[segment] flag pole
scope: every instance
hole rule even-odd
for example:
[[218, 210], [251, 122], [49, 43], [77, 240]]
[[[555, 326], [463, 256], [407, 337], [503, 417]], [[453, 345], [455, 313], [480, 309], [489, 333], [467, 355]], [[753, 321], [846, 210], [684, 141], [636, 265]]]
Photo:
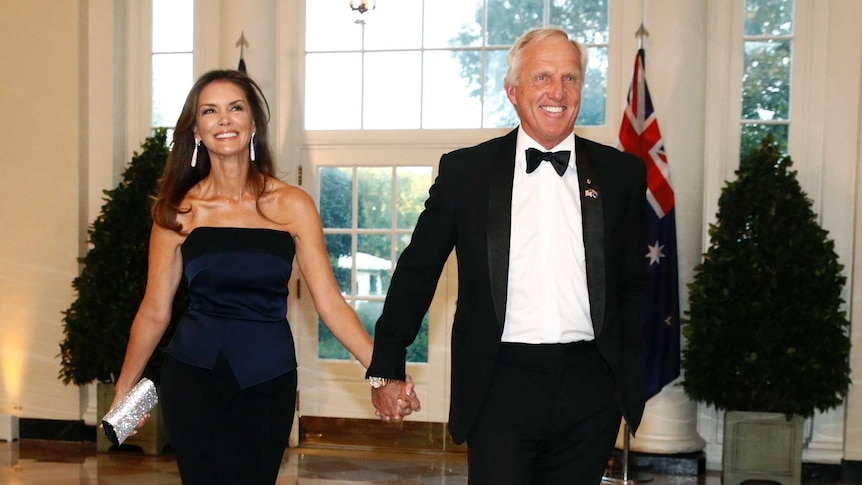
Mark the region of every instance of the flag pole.
[[249, 46], [248, 42], [244, 36], [244, 31], [241, 31], [241, 35], [240, 37], [235, 44], [235, 47], [240, 47], [240, 57], [244, 57], [244, 47]]
[[244, 59], [244, 48], [250, 45], [244, 36], [244, 31], [241, 31], [241, 36], [235, 44], [235, 46], [240, 48], [240, 57], [237, 69], [242, 72], [247, 72], [247, 71]]
[[649, 475], [629, 471], [629, 453], [631, 429], [626, 421], [624, 435], [624, 446], [622, 452], [622, 465], [619, 470], [619, 475], [615, 467], [611, 467], [607, 474], [602, 477], [602, 482], [614, 484], [627, 485], [652, 481], [653, 477]]
[[642, 21], [635, 35], [639, 40], [639, 48], [643, 48], [644, 37], [650, 36]]

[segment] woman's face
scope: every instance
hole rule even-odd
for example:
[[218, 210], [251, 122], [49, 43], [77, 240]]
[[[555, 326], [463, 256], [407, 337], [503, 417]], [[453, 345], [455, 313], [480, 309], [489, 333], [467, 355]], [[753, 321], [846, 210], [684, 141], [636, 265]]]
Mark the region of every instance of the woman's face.
[[241, 157], [247, 162], [249, 158], [249, 144], [255, 127], [251, 109], [242, 89], [234, 83], [227, 81], [213, 81], [202, 90], [198, 99], [195, 128], [195, 136], [200, 139], [208, 151], [211, 158], [224, 158]]

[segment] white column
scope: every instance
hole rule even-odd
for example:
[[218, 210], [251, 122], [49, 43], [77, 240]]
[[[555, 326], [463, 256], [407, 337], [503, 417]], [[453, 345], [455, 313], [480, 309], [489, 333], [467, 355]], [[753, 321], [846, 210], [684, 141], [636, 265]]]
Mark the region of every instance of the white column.
[[[681, 387], [671, 384], [647, 402], [644, 416], [635, 438], [630, 439], [630, 451], [635, 452], [662, 454], [673, 454], [688, 453], [700, 451], [704, 448], [705, 442], [697, 433], [697, 405], [688, 399]], [[619, 448], [623, 448], [623, 428], [615, 445]]]
[[82, 418], [85, 424], [90, 425], [97, 425], [101, 423], [102, 416], [98, 416], [97, 405], [97, 397], [96, 388], [97, 384], [94, 382], [87, 385], [80, 386], [79, 390], [80, 408], [82, 411]]
[[236, 69], [240, 58], [240, 47], [235, 45], [242, 35], [249, 45], [242, 49], [248, 73], [261, 87], [272, 109], [275, 101], [276, 50], [279, 39], [276, 29], [276, 0], [225, 0], [221, 3], [219, 44], [220, 52], [220, 67]]
[[803, 452], [803, 462], [840, 464], [844, 454], [844, 441], [845, 415], [847, 411], [844, 404], [837, 408], [823, 413], [818, 413], [811, 417], [806, 419], [804, 434], [805, 440]]
[[[280, 131], [279, 109], [277, 96], [282, 89], [278, 84], [276, 75], [279, 63], [278, 54], [286, 38], [294, 33], [283, 34], [276, 28], [279, 22], [279, 9], [283, 10], [296, 2], [279, 2], [275, 0], [214, 0], [210, 2], [203, 2], [195, 8], [195, 78], [212, 69], [238, 69], [241, 50], [237, 43], [242, 35], [247, 43], [242, 52], [248, 74], [254, 79], [261, 88], [270, 108], [271, 118], [269, 129], [271, 146], [277, 151]], [[290, 62], [282, 59], [281, 63]]]
[[[846, 289], [851, 291], [848, 299], [851, 327], [851, 377], [852, 383], [846, 401], [846, 416], [844, 422], [844, 460], [862, 461], [862, 386], [858, 385], [862, 380], [862, 320], [862, 272], [862, 258], [857, 257], [862, 249], [862, 199], [859, 195], [862, 190], [862, 181], [858, 169], [862, 164], [862, 108], [862, 69], [860, 63], [862, 44], [859, 30], [850, 28], [850, 24], [862, 14], [862, 3], [849, 1], [830, 2], [829, 31], [837, 33], [829, 43], [830, 65], [841, 66], [844, 72], [837, 72], [830, 77], [831, 82], [847, 83], [842, 90], [830, 85], [829, 89], [836, 91], [827, 109], [830, 119], [837, 109], [846, 114], [832, 123], [847, 123], [847, 131], [832, 129], [825, 130], [832, 138], [826, 142], [831, 145], [844, 140], [843, 146], [845, 153], [834, 156], [843, 165], [857, 167], [855, 182], [855, 222], [852, 240], [854, 256], [844, 261], [845, 271], [850, 274]], [[824, 156], [833, 157], [831, 153]]]
[[19, 431], [19, 418], [16, 416], [5, 414], [0, 414], [0, 441], [13, 441], [18, 440], [20, 436]]
[[[693, 279], [693, 268], [700, 261], [703, 218], [702, 182], [704, 171], [704, 146], [706, 62], [706, 2], [692, 2], [688, 0], [643, 0], [643, 24], [649, 33], [642, 43], [646, 53], [645, 66], [648, 86], [663, 138], [675, 194], [678, 248], [680, 301], [683, 311], [688, 307], [686, 285]], [[689, 400], [679, 385], [672, 383], [647, 402], [644, 417], [636, 437], [630, 441], [630, 450], [645, 453], [671, 454], [701, 451], [706, 443], [697, 433], [697, 405]], [[616, 447], [623, 448], [621, 434]], [[635, 53], [629, 52], [627, 56], [633, 60]]]

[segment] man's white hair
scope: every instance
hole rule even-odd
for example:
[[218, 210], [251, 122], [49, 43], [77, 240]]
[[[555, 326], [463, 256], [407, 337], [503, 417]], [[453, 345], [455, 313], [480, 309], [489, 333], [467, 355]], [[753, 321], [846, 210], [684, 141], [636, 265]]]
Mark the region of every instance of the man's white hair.
[[580, 65], [581, 83], [583, 83], [588, 60], [588, 53], [586, 48], [582, 44], [575, 40], [569, 38], [568, 34], [564, 30], [553, 27], [548, 28], [538, 28], [530, 30], [520, 36], [513, 45], [508, 54], [507, 60], [508, 68], [504, 80], [507, 85], [517, 85], [517, 79], [520, 72], [522, 61], [522, 51], [529, 43], [540, 41], [549, 37], [558, 36], [562, 37], [569, 41], [578, 51], [580, 55]]

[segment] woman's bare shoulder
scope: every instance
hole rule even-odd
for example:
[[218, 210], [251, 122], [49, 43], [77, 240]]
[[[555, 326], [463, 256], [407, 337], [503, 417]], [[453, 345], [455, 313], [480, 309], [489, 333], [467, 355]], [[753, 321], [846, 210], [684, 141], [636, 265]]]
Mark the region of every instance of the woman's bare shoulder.
[[314, 205], [314, 201], [305, 189], [299, 186], [288, 183], [279, 179], [271, 178], [268, 182], [265, 198], [274, 203], [282, 209], [298, 209], [309, 204]]
[[311, 196], [301, 187], [276, 179], [269, 179], [267, 189], [261, 207], [267, 216], [295, 234], [298, 228], [309, 216], [317, 218], [317, 211], [315, 203]]

